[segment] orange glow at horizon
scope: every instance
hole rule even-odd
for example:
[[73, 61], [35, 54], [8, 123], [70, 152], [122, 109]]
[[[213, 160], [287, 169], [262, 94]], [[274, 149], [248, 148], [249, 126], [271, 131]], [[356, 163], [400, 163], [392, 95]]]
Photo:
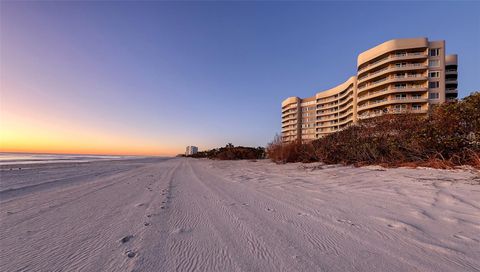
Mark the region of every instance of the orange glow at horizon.
[[68, 125], [58, 120], [42, 120], [41, 116], [33, 120], [21, 116], [9, 115], [7, 119], [5, 112], [2, 112], [0, 121], [0, 152], [50, 153], [69, 154], [87, 154], [110, 155], [136, 155], [159, 156], [171, 156], [180, 153], [181, 147], [169, 144], [169, 148], [161, 147], [158, 142], [151, 140], [141, 140], [127, 135], [107, 133], [100, 131], [93, 131], [77, 125]]

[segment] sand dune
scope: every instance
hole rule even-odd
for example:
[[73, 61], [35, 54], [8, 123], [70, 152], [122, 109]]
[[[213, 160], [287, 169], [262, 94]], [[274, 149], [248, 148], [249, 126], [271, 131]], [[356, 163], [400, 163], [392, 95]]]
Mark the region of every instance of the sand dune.
[[463, 170], [402, 169], [362, 168], [296, 164], [276, 165], [267, 161], [217, 161], [186, 159], [139, 160], [32, 166], [21, 169], [2, 168], [0, 191], [0, 271], [480, 271], [480, 177], [476, 173]]

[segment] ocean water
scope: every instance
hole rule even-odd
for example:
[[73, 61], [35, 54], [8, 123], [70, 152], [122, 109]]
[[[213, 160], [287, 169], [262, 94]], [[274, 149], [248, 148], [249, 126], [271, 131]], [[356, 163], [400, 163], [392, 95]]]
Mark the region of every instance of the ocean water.
[[0, 152], [0, 165], [23, 164], [46, 163], [76, 162], [87, 162], [91, 161], [104, 160], [121, 159], [130, 158], [130, 156], [122, 156], [100, 155], [89, 155], [67, 154], [49, 154], [27, 153], [8, 153]]

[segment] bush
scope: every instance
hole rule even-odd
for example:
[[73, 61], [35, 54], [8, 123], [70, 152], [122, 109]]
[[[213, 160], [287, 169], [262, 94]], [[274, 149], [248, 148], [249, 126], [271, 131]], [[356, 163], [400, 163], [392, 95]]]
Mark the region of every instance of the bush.
[[196, 153], [187, 157], [200, 158], [204, 158], [224, 160], [240, 160], [245, 159], [252, 160], [261, 159], [265, 158], [265, 149], [262, 147], [252, 148], [254, 147], [247, 147], [239, 146], [235, 147], [233, 144], [229, 143], [225, 147], [214, 149], [209, 150]]
[[274, 141], [268, 144], [266, 150], [267, 157], [273, 161], [278, 163], [301, 162], [311, 162], [318, 161], [318, 158], [316, 157], [314, 148], [312, 144], [310, 143], [303, 144], [299, 142], [295, 142], [283, 144], [281, 138], [277, 135], [274, 139]]
[[457, 103], [448, 103], [433, 107], [427, 116], [423, 116], [412, 114], [394, 114], [381, 116], [364, 120], [341, 131], [326, 136], [308, 143], [281, 143], [281, 139], [277, 137], [267, 146], [267, 154], [269, 158], [278, 163], [320, 161], [327, 163], [336, 163], [360, 165], [369, 164], [377, 164], [393, 166], [414, 165], [431, 166], [437, 168], [448, 168], [458, 165], [470, 165], [480, 169], [480, 93], [474, 93]]

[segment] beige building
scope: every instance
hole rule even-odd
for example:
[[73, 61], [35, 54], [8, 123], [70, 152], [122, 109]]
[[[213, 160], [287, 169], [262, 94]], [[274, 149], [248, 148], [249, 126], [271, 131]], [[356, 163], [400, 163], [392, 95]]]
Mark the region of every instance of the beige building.
[[360, 54], [357, 60], [357, 74], [334, 88], [319, 92], [310, 98], [289, 97], [282, 102], [282, 138], [285, 143], [301, 139], [303, 142], [319, 138], [325, 135], [342, 129], [363, 119], [390, 113], [416, 113], [425, 114], [431, 105], [455, 100], [457, 96], [457, 55], [445, 55], [445, 41], [430, 41], [426, 38], [414, 38], [410, 39], [396, 39], [385, 42]]
[[187, 146], [186, 149], [185, 155], [187, 156], [192, 155], [198, 153], [198, 147], [194, 146]]

